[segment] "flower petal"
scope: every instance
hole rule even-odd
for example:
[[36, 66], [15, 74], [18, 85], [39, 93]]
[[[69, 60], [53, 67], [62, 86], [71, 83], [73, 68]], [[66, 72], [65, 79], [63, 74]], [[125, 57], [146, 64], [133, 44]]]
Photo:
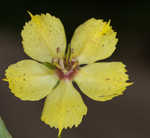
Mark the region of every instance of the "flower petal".
[[43, 121], [47, 124], [52, 127], [58, 128], [59, 130], [59, 136], [61, 133], [62, 129], [67, 128], [67, 127], [72, 128], [74, 124], [77, 127], [81, 122], [84, 114], [85, 116], [87, 112], [87, 108], [82, 99], [80, 95], [75, 89], [70, 81], [61, 81], [57, 88], [53, 90], [53, 92], [49, 94], [46, 100], [43, 111], [41, 119]]
[[33, 101], [35, 100], [39, 100], [43, 98], [49, 94], [57, 82], [57, 76], [55, 75], [53, 70], [49, 70], [48, 68], [41, 64], [32, 60], [22, 60], [22, 61], [15, 63], [17, 64], [10, 65], [6, 71], [6, 78], [9, 84], [9, 87], [14, 95], [19, 98], [23, 100], [29, 100]]
[[116, 32], [113, 31], [111, 26], [110, 25], [110, 20], [108, 23], [103, 21], [103, 20], [91, 18], [87, 21], [79, 26], [75, 31], [73, 37], [71, 41], [71, 46], [73, 50], [72, 58], [76, 58], [79, 60], [80, 64], [83, 64], [95, 62], [95, 61], [104, 59], [112, 55], [116, 47], [115, 46], [118, 40], [116, 37]]
[[116, 96], [123, 94], [123, 92], [126, 88], [128, 86], [132, 84], [132, 83], [125, 82], [128, 80], [128, 75], [124, 72], [126, 72], [125, 66], [123, 63], [119, 62], [113, 62], [107, 63], [103, 62], [101, 63], [96, 63], [88, 65], [82, 68], [81, 69], [77, 75], [76, 74], [75, 80], [81, 89], [86, 95], [94, 100], [99, 101], [104, 101], [109, 100]]
[[[60, 57], [63, 57], [65, 53], [66, 41], [65, 33], [63, 25], [59, 19], [47, 13], [47, 14], [36, 15], [34, 16], [30, 13], [29, 13], [31, 16], [31, 20], [25, 24], [24, 28], [22, 31], [22, 35], [23, 41], [22, 41], [25, 53], [34, 59], [44, 62], [50, 62], [53, 56], [54, 58], [58, 56]], [[59, 54], [58, 52], [59, 50]]]

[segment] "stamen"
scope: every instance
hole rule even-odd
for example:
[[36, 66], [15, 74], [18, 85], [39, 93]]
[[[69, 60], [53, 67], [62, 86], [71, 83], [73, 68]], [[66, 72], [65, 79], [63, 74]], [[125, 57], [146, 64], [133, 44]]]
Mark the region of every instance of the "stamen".
[[60, 66], [61, 66], [64, 71], [65, 67], [64, 69], [64, 63], [63, 59], [59, 59], [58, 61]]
[[58, 63], [54, 62], [53, 64], [59, 69], [61, 70], [62, 69], [60, 65]]
[[76, 68], [78, 64], [78, 62], [75, 62], [72, 67], [72, 69]]

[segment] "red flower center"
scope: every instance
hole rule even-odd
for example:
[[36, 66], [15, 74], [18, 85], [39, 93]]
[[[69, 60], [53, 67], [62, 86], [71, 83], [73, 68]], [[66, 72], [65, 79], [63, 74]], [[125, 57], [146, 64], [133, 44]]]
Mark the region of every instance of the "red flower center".
[[[64, 59], [62, 64], [62, 62], [61, 61], [59, 65], [62, 67], [60, 68], [57, 67], [56, 69], [56, 73], [58, 76], [60, 80], [66, 79], [71, 80], [72, 80], [77, 73], [79, 69], [78, 62], [76, 61], [71, 61], [70, 63], [66, 63]], [[63, 68], [62, 66], [63, 63]]]

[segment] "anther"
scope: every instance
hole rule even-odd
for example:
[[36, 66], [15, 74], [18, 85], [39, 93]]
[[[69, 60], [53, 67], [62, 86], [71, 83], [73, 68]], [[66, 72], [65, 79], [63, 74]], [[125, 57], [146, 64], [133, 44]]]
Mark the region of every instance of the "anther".
[[64, 71], [65, 66], [64, 68], [64, 64], [63, 59], [60, 59], [58, 60], [59, 64]]

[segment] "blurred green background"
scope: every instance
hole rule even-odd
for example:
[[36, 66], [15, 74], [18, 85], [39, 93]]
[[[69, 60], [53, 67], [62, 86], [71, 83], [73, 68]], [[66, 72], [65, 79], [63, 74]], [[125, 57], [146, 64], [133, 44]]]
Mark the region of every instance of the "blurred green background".
[[[34, 14], [45, 13], [47, 12], [60, 18], [64, 25], [65, 26], [68, 42], [70, 41], [75, 28], [86, 20], [92, 17], [103, 19], [107, 22], [110, 18], [114, 30], [118, 32], [119, 41], [117, 45], [117, 48], [114, 55], [105, 61], [123, 61], [127, 66], [131, 80], [135, 83], [126, 90], [123, 96], [117, 97], [110, 101], [104, 102], [97, 102], [90, 99], [86, 96], [82, 94], [83, 99], [88, 107], [88, 113], [79, 127], [63, 131], [62, 138], [142, 138], [150, 138], [149, 126], [150, 122], [150, 53], [150, 34], [150, 2], [142, 1], [137, 2], [123, 1], [118, 2], [112, 1], [113, 2], [105, 1], [84, 1], [80, 2], [74, 1], [53, 1], [49, 0], [45, 1], [29, 1], [15, 0], [11, 1], [6, 0], [0, 2], [0, 77], [3, 78], [5, 69], [11, 64], [23, 59], [27, 59], [28, 58], [23, 51], [20, 33], [23, 26], [30, 18], [26, 11], [28, 10]], [[11, 94], [6, 82], [0, 81], [0, 114], [5, 122], [13, 138], [56, 138], [57, 132], [54, 128], [50, 128], [40, 120], [41, 113], [44, 101], [44, 99], [36, 102], [26, 102], [20, 100]]]

